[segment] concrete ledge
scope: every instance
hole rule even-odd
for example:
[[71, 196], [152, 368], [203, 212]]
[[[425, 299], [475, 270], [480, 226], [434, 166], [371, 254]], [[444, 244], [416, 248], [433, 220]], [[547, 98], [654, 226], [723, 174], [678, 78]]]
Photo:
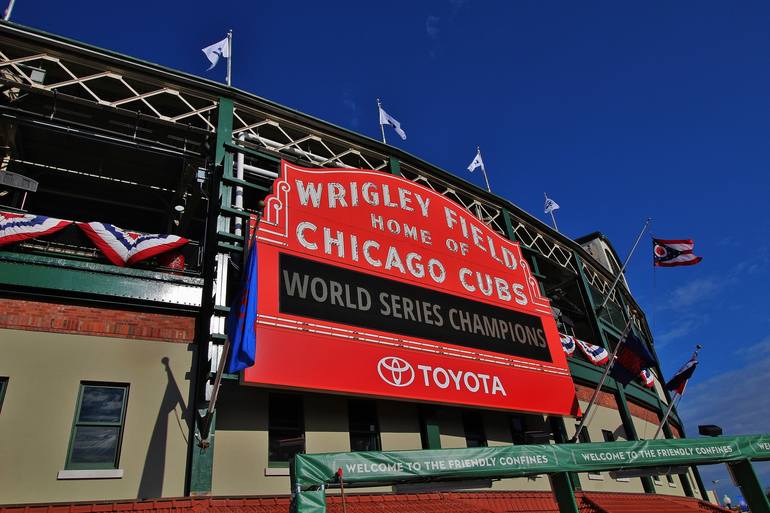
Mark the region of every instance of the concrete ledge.
[[124, 473], [123, 469], [86, 469], [82, 470], [62, 470], [58, 472], [57, 477], [58, 480], [89, 479], [118, 479], [122, 478]]

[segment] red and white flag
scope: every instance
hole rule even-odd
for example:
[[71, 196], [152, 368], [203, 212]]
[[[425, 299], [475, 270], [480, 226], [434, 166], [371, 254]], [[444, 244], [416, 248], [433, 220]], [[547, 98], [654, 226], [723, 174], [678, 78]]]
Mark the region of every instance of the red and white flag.
[[693, 250], [694, 244], [693, 240], [666, 240], [653, 238], [653, 256], [654, 266], [669, 267], [677, 266], [694, 265], [700, 262], [702, 258], [693, 254]]

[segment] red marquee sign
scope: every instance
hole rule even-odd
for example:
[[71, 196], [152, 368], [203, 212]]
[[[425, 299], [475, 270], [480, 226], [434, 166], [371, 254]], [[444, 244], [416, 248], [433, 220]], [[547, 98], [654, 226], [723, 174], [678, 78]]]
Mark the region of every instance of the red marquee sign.
[[256, 364], [243, 372], [243, 382], [251, 384], [562, 415], [576, 414], [577, 403], [573, 384], [552, 313], [516, 243], [503, 238], [462, 207], [434, 191], [397, 176], [371, 171], [343, 169], [305, 169], [282, 161], [281, 174], [265, 204], [264, 215], [258, 226], [258, 306]]

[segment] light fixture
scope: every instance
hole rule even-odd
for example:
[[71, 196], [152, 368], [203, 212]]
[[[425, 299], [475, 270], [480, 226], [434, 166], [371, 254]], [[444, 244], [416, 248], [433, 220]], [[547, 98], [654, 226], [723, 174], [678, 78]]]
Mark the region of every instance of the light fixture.
[[43, 85], [45, 81], [46, 73], [45, 69], [22, 64], [20, 64], [19, 67], [24, 69], [29, 74], [29, 79], [34, 83], [39, 85]]

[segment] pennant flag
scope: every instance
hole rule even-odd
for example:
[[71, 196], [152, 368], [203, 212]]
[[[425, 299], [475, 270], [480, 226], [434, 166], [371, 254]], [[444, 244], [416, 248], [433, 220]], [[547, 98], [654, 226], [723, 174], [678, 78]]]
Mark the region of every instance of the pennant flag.
[[229, 42], [227, 36], [226, 38], [202, 49], [202, 51], [211, 63], [211, 66], [206, 70], [209, 71], [215, 67], [221, 57], [229, 58], [230, 56]]
[[676, 392], [681, 396], [684, 392], [688, 381], [693, 374], [697, 366], [698, 362], [695, 356], [694, 356], [689, 359], [666, 384], [665, 388], [670, 391]]
[[573, 354], [575, 350], [576, 346], [575, 339], [571, 336], [564, 334], [559, 333], [562, 345], [564, 351], [568, 356]]
[[485, 172], [485, 168], [480, 151], [481, 150], [477, 150], [477, 153], [475, 157], [468, 167], [467, 169], [472, 173], [475, 169], [480, 168]]
[[143, 234], [127, 231], [111, 224], [98, 222], [91, 222], [87, 223], [76, 223], [83, 231], [102, 252], [110, 262], [117, 266], [131, 265], [176, 248], [186, 244], [189, 240], [180, 236], [164, 234]]
[[669, 267], [677, 266], [694, 265], [700, 262], [702, 258], [693, 254], [693, 250], [694, 244], [693, 240], [666, 240], [653, 238], [653, 248], [654, 266]]
[[244, 267], [239, 291], [234, 297], [230, 307], [230, 311], [226, 323], [227, 336], [230, 343], [230, 351], [227, 357], [226, 373], [236, 373], [253, 365], [255, 361], [256, 353], [257, 281], [257, 247], [256, 238], [253, 238], [248, 252], [246, 265]]
[[392, 126], [396, 132], [401, 138], [402, 140], [406, 140], [407, 137], [405, 131], [401, 128], [401, 124], [396, 119], [391, 116], [378, 104], [379, 112], [379, 120], [381, 125], [385, 125]]
[[554, 211], [559, 209], [560, 207], [554, 200], [546, 197], [545, 202], [544, 208], [544, 212], [545, 214], [549, 214]]
[[621, 345], [618, 351], [613, 365], [610, 374], [616, 381], [626, 386], [635, 378], [639, 376], [643, 369], [655, 364], [654, 357], [644, 342], [632, 333], [629, 333], [625, 340]]
[[642, 369], [640, 376], [643, 383], [645, 387], [650, 388], [654, 388], [654, 376], [649, 369]]
[[9, 244], [50, 234], [58, 231], [73, 223], [71, 221], [58, 219], [46, 216], [6, 212], [0, 211], [0, 246]]
[[592, 344], [586, 342], [578, 339], [574, 339], [578, 346], [586, 357], [595, 365], [604, 365], [609, 359], [609, 354], [605, 348]]

